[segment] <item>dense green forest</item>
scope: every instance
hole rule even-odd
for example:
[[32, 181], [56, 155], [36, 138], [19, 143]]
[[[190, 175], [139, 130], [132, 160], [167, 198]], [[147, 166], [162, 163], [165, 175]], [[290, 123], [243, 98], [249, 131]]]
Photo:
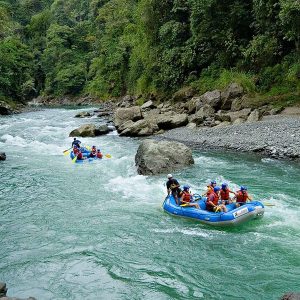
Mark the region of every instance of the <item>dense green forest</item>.
[[287, 95], [299, 99], [300, 83], [300, 0], [128, 0], [0, 0], [0, 98], [23, 102], [39, 95], [50, 95], [56, 97], [67, 95], [90, 95], [105, 99], [126, 94], [167, 96], [184, 87], [192, 87], [200, 93], [210, 89], [223, 87], [231, 81], [240, 82], [249, 93], [258, 93], [271, 96]]

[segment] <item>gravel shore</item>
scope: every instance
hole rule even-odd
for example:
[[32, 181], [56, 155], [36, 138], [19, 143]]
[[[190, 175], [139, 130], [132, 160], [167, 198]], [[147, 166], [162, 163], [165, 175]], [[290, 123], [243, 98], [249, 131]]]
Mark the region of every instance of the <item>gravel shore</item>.
[[288, 116], [277, 115], [266, 117], [261, 121], [250, 123], [245, 123], [237, 125], [231, 125], [224, 127], [201, 128], [191, 129], [184, 127], [174, 129], [161, 134], [159, 138], [178, 141], [190, 146], [194, 149], [222, 149], [246, 152], [257, 152], [275, 158], [279, 158], [300, 159], [300, 116]]

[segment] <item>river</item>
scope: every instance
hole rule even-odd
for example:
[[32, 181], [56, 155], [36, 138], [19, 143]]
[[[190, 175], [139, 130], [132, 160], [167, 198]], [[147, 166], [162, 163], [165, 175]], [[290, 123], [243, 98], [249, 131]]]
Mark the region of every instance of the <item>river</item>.
[[166, 193], [165, 176], [141, 176], [136, 173], [134, 158], [140, 140], [122, 137], [114, 133], [94, 138], [79, 138], [85, 145], [98, 145], [102, 152], [113, 156], [96, 162], [79, 164], [73, 163], [69, 157], [63, 155], [63, 150], [68, 149], [72, 141], [68, 136], [69, 132], [83, 123], [101, 122], [101, 119], [77, 119], [72, 117], [79, 111], [72, 109], [47, 109], [0, 118], [0, 151], [6, 151], [7, 160], [0, 162], [0, 239], [0, 281], [8, 283], [8, 295], [22, 298], [33, 296], [39, 300], [84, 299], [277, 299], [287, 291], [299, 291], [300, 273], [300, 220], [299, 216], [300, 166], [293, 162], [274, 160], [246, 154], [194, 151], [195, 165], [172, 174], [183, 184], [190, 184], [193, 192], [202, 192], [211, 178], [220, 182], [227, 181], [233, 190], [242, 184], [247, 185], [249, 192], [255, 199], [275, 205], [266, 207], [264, 218], [233, 228], [215, 228], [192, 221], [171, 216], [163, 212], [161, 205]]

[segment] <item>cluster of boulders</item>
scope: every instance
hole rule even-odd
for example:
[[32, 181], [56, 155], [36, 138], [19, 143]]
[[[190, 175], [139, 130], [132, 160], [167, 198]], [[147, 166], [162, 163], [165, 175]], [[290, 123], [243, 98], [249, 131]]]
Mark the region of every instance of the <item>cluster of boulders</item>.
[[245, 122], [251, 122], [258, 121], [264, 114], [275, 114], [279, 112], [279, 109], [276, 110], [266, 106], [255, 109], [247, 107], [248, 103], [243, 89], [238, 83], [231, 83], [224, 91], [216, 90], [207, 92], [199, 97], [192, 96], [193, 93], [185, 93], [181, 98], [175, 94], [172, 103], [166, 102], [156, 105], [153, 100], [149, 100], [141, 106], [135, 105], [136, 102], [134, 97], [124, 99], [119, 103], [114, 115], [114, 123], [120, 135], [127, 136], [147, 136], [163, 132], [165, 130], [172, 129], [177, 127], [186, 126], [190, 128], [195, 128], [199, 126], [206, 126], [210, 127], [217, 126], [224, 126], [232, 124], [239, 124]]
[[4, 101], [0, 101], [0, 115], [8, 115], [13, 113], [13, 110], [10, 105], [9, 105], [5, 102]]
[[7, 290], [7, 288], [5, 283], [1, 282], [0, 283], [0, 299], [3, 300], [35, 300], [37, 299], [33, 297], [25, 298], [27, 299], [22, 299], [14, 297], [10, 297], [6, 296], [8, 288]]

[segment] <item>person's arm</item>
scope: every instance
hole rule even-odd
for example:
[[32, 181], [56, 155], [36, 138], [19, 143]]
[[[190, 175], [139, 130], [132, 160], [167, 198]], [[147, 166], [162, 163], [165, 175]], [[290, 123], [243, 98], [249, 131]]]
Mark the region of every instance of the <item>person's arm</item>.
[[253, 199], [249, 194], [247, 198], [249, 201], [252, 201]]

